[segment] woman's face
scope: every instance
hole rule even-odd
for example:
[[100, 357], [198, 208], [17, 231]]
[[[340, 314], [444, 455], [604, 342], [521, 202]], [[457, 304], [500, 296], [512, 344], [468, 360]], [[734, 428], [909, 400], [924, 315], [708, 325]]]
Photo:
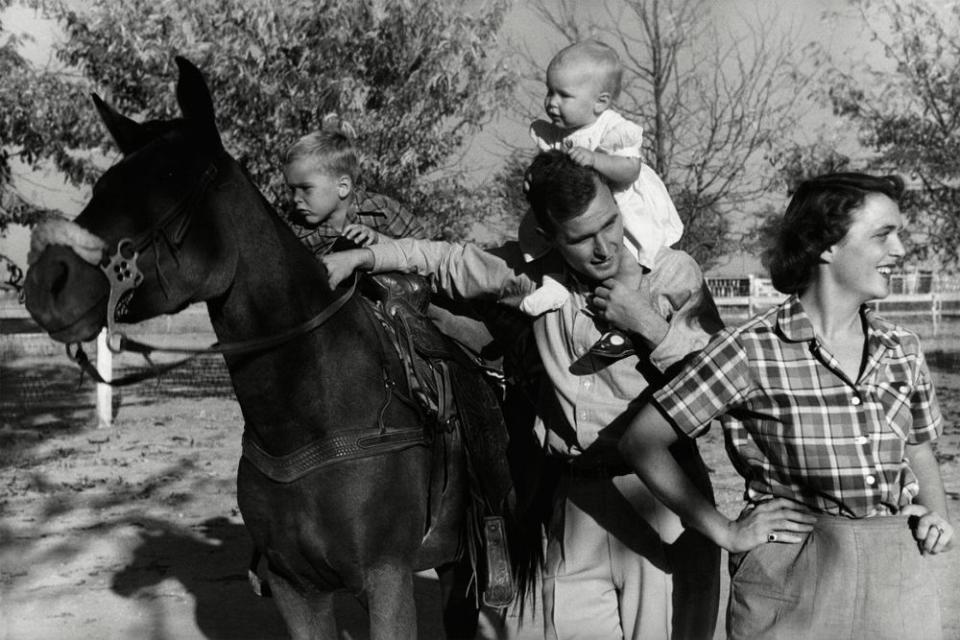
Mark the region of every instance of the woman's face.
[[843, 239], [825, 252], [822, 257], [826, 263], [826, 275], [844, 292], [848, 293], [860, 303], [886, 297], [889, 293], [888, 279], [891, 272], [901, 261], [905, 252], [898, 233], [903, 229], [903, 217], [896, 202], [882, 194], [874, 193], [868, 195], [860, 208], [852, 212], [852, 224]]

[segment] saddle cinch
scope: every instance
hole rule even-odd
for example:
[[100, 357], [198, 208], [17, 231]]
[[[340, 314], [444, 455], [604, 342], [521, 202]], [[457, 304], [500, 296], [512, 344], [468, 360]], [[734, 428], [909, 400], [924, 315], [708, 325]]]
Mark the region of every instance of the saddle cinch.
[[428, 314], [432, 290], [427, 280], [421, 276], [397, 273], [361, 276], [360, 289], [382, 333], [383, 347], [393, 349], [402, 364], [405, 378], [403, 384], [435, 427], [437, 437], [451, 436], [460, 438], [465, 449], [470, 483], [466, 541], [475, 570], [478, 558], [477, 543], [482, 542], [486, 571], [486, 581], [482, 599], [490, 607], [504, 607], [512, 602], [515, 592], [506, 535], [505, 510], [512, 484], [507, 458], [508, 435], [495, 388], [497, 384], [467, 350], [439, 330]]

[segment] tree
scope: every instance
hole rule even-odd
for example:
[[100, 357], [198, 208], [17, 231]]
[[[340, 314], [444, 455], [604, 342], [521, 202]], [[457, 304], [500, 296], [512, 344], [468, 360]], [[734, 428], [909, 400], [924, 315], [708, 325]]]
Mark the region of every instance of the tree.
[[[785, 197], [784, 202], [791, 197], [801, 182], [823, 174], [853, 170], [851, 158], [838, 152], [831, 143], [821, 140], [805, 145], [795, 144], [782, 151], [770, 156], [770, 161], [777, 171], [773, 188]], [[783, 202], [772, 205], [767, 205], [757, 217], [758, 224], [747, 237], [745, 243], [749, 250], [756, 255], [762, 255], [764, 251], [772, 246], [772, 242], [779, 230], [785, 208]]]
[[[31, 224], [52, 212], [33, 204], [19, 192], [13, 183], [11, 161], [17, 159], [35, 167], [45, 158], [56, 158], [61, 168], [76, 180], [82, 179], [85, 164], [66, 151], [68, 145], [76, 139], [71, 135], [78, 127], [74, 118], [64, 117], [61, 107], [79, 98], [76, 86], [65, 82], [60, 76], [45, 69], [35, 69], [19, 54], [19, 47], [26, 36], [6, 31], [0, 22], [0, 78], [4, 79], [0, 93], [0, 235], [10, 223]], [[56, 103], [43, 103], [36, 98], [43, 93], [58, 97]], [[13, 0], [0, 0], [0, 12], [11, 6]], [[61, 138], [66, 144], [62, 146], [49, 144], [52, 138]]]
[[121, 111], [145, 119], [169, 116], [176, 112], [169, 84], [175, 79], [174, 54], [185, 55], [203, 70], [215, 99], [223, 141], [271, 199], [280, 203], [284, 192], [278, 164], [282, 150], [302, 134], [319, 127], [323, 116], [332, 112], [353, 125], [358, 134], [363, 180], [369, 188], [399, 198], [423, 216], [427, 227], [439, 236], [458, 237], [484, 209], [476, 206], [475, 197], [461, 192], [464, 176], [456, 164], [462, 144], [488, 122], [515, 84], [512, 70], [495, 56], [497, 33], [510, 0], [494, 0], [481, 6], [468, 0], [387, 2], [376, 0], [277, 3], [267, 0], [96, 0], [76, 10], [77, 2], [50, 8], [68, 36], [56, 55], [75, 75], [70, 85], [77, 89], [63, 96], [45, 89], [33, 93], [36, 109], [62, 118], [53, 130], [28, 116], [19, 120], [29, 132], [12, 140], [36, 162], [50, 157], [75, 180], [89, 180], [97, 169], [76, 151], [93, 147], [111, 150], [87, 100], [76, 99], [77, 91], [96, 90]]
[[[790, 58], [793, 49], [791, 32], [774, 28], [775, 17], [758, 15], [738, 26], [740, 38], [724, 37], [712, 14], [712, 4], [707, 0], [606, 0], [590, 4], [590, 16], [583, 15], [583, 5], [571, 0], [532, 0], [533, 11], [564, 44], [593, 36], [618, 49], [625, 64], [624, 86], [616, 108], [645, 127], [646, 162], [664, 179], [686, 226], [680, 245], [706, 268], [733, 246], [731, 213], [743, 217], [772, 186], [775, 172], [761, 160], [774, 144], [780, 144], [792, 128], [803, 80], [795, 71]], [[527, 54], [526, 58], [542, 91], [543, 65]]]
[[923, 260], [954, 268], [960, 263], [960, 165], [957, 160], [960, 155], [960, 5], [954, 3], [944, 11], [921, 1], [853, 0], [851, 4], [883, 53], [882, 57], [873, 57], [868, 65], [855, 65], [825, 55], [828, 95], [835, 112], [856, 125], [861, 143], [877, 153], [868, 166], [873, 170], [904, 173], [909, 179], [909, 188], [902, 206], [910, 224], [911, 238], [907, 244], [908, 260]]

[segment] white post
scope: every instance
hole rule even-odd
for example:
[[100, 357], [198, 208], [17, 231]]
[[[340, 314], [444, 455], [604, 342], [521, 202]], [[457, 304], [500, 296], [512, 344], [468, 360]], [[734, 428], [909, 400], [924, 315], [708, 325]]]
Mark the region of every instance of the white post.
[[[112, 388], [109, 384], [97, 383], [96, 385], [98, 428], [109, 428], [112, 424]], [[112, 353], [107, 345], [107, 332], [105, 327], [97, 337], [97, 353], [96, 362], [98, 371], [105, 380], [112, 380]]]

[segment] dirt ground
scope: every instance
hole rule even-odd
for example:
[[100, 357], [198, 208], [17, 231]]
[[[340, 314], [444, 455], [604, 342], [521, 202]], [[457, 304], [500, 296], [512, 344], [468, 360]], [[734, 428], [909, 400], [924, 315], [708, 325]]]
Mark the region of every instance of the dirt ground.
[[[125, 390], [112, 428], [97, 429], [89, 383], [85, 392], [50, 394], [51, 385], [74, 389], [77, 375], [65, 360], [6, 357], [0, 368], [0, 636], [5, 640], [141, 638], [156, 640], [285, 638], [285, 630], [271, 600], [257, 598], [248, 586], [246, 575], [250, 545], [236, 507], [234, 477], [239, 456], [242, 421], [238, 405], [230, 398], [203, 397], [171, 400]], [[934, 370], [947, 430], [937, 447], [953, 520], [960, 523], [960, 375], [955, 363], [947, 361]], [[960, 550], [930, 560], [930, 577], [940, 585], [947, 638], [960, 638]], [[737, 512], [742, 486], [727, 461], [718, 434], [710, 433], [700, 442], [723, 510], [731, 514]], [[436, 577], [429, 572], [417, 577], [417, 599], [422, 639], [441, 638]], [[363, 611], [346, 596], [337, 605], [342, 639], [366, 638]], [[13, 383], [15, 372], [31, 372], [47, 386]], [[542, 638], [538, 620], [527, 620], [521, 638]], [[496, 637], [490, 625], [484, 622], [482, 638]]]

